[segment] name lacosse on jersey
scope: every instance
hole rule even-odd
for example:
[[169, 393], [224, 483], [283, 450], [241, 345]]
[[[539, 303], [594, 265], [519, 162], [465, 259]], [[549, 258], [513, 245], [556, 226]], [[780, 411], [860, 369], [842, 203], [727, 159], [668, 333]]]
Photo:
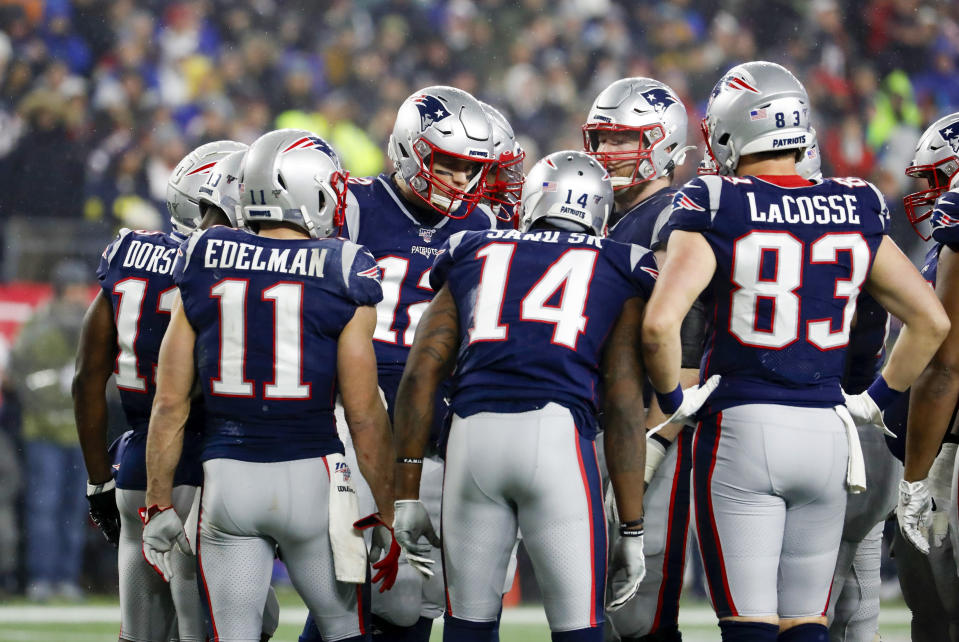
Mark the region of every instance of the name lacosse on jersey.
[[481, 411], [513, 412], [542, 407], [552, 400], [571, 409], [577, 419], [577, 427], [587, 438], [595, 435], [595, 413], [598, 408], [599, 368], [603, 343], [619, 316], [623, 303], [632, 296], [648, 299], [658, 274], [652, 253], [647, 249], [585, 234], [545, 230], [523, 233], [511, 230], [461, 232], [452, 236], [437, 257], [430, 279], [435, 290], [447, 283], [457, 304], [460, 320], [460, 345], [457, 369], [453, 376], [452, 409], [462, 418]]
[[869, 273], [877, 249], [887, 229], [889, 217], [883, 197], [872, 184], [857, 178], [826, 179], [813, 184], [799, 177], [735, 177], [703, 176], [688, 182], [675, 196], [669, 225], [674, 229], [701, 232], [714, 250], [718, 270], [704, 296], [710, 308], [708, 335], [701, 371], [704, 378], [719, 372], [724, 378], [707, 405], [710, 413], [744, 402], [826, 407], [844, 402], [840, 389], [856, 300]]
[[[115, 380], [131, 433], [124, 435], [118, 449], [117, 482], [122, 489], [144, 490], [146, 486], [145, 463], [145, 447], [147, 430], [155, 391], [155, 373], [161, 341], [168, 325], [177, 290], [172, 273], [177, 250], [184, 237], [174, 234], [123, 229], [103, 253], [96, 273], [104, 295], [111, 299], [117, 334], [117, 354], [115, 370]], [[198, 399], [194, 404], [187, 424], [183, 458], [177, 470], [175, 484], [200, 484], [200, 474], [195, 458], [202, 425], [202, 405]]]
[[[350, 195], [344, 235], [370, 250], [381, 270], [383, 299], [377, 307], [377, 324], [373, 339], [380, 373], [400, 375], [406, 362], [418, 322], [434, 295], [429, 276], [435, 258], [446, 241], [452, 234], [466, 230], [487, 230], [496, 226], [496, 219], [487, 209], [476, 207], [469, 215], [459, 219], [443, 216], [433, 225], [424, 225], [414, 216], [394, 185], [391, 176], [385, 173], [373, 178], [350, 178]], [[463, 216], [465, 206], [461, 205], [453, 216]]]
[[195, 350], [199, 381], [205, 400], [205, 439], [202, 460], [224, 457], [249, 461], [282, 461], [313, 457], [344, 451], [334, 428], [333, 405], [336, 394], [337, 340], [358, 306], [375, 305], [382, 298], [378, 269], [368, 250], [343, 239], [280, 240], [253, 235], [243, 231], [218, 226], [192, 236], [181, 248], [173, 270], [187, 317], [197, 334]]

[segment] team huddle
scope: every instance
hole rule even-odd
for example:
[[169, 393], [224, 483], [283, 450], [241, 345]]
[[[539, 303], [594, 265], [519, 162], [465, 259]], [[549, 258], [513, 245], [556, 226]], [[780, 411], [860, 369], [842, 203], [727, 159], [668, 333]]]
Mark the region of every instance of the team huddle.
[[[399, 108], [388, 148], [393, 170], [374, 177], [349, 177], [331, 146], [310, 131], [272, 130], [250, 145], [220, 140], [195, 149], [174, 169], [166, 192], [173, 233], [123, 230], [104, 252], [97, 273], [101, 290], [87, 312], [77, 357], [75, 412], [87, 469], [91, 517], [118, 549], [122, 642], [268, 641], [277, 628], [279, 607], [269, 583], [275, 558], [281, 559], [310, 612], [299, 641], [426, 642], [435, 619], [444, 615], [443, 640], [498, 641], [503, 595], [509, 591], [521, 540], [533, 563], [553, 641], [680, 641], [679, 605], [690, 527], [696, 538], [723, 641], [877, 640], [882, 525], [894, 510], [899, 521], [894, 546], [915, 640], [957, 640], [951, 602], [958, 594], [954, 413], [959, 395], [959, 301], [959, 113], [937, 120], [920, 139], [907, 173], [929, 184], [905, 200], [910, 221], [934, 240], [921, 274], [888, 236], [889, 214], [881, 192], [860, 177], [823, 178], [806, 89], [785, 67], [758, 60], [733, 67], [715, 84], [702, 125], [705, 148], [697, 179], [674, 186], [673, 175], [689, 154], [687, 109], [671, 87], [650, 78], [618, 79], [598, 95], [583, 124], [584, 149], [552, 152], [523, 173], [525, 154], [504, 115], [460, 89], [434, 85], [412, 94]], [[108, 449], [105, 390], [114, 375], [130, 429]], [[890, 314], [903, 325], [892, 352], [884, 354]]]

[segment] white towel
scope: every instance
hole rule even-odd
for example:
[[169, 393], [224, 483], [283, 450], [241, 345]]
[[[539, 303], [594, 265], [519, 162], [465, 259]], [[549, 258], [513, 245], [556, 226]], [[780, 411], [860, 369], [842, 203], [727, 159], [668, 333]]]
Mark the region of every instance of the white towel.
[[846, 431], [849, 454], [848, 457], [846, 482], [849, 494], [857, 494], [866, 491], [866, 482], [865, 465], [857, 428], [847, 408], [843, 405], [836, 405], [834, 409], [842, 421]]
[[367, 580], [368, 555], [363, 535], [352, 526], [359, 517], [358, 499], [351, 482], [351, 471], [343, 455], [335, 453], [325, 457], [329, 469], [330, 481], [329, 508], [329, 532], [336, 578], [341, 582], [362, 584]]

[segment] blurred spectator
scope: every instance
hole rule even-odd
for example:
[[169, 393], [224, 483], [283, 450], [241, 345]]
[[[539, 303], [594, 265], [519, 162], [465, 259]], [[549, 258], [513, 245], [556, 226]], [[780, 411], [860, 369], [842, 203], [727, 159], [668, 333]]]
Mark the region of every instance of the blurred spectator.
[[84, 313], [90, 300], [89, 269], [78, 261], [64, 261], [57, 265], [53, 273], [54, 299], [32, 315], [21, 329], [12, 351], [10, 372], [15, 381], [22, 406], [23, 437], [26, 454], [26, 492], [25, 509], [28, 597], [35, 601], [45, 601], [55, 595], [76, 601], [84, 595], [78, 584], [87, 529], [86, 474], [74, 424], [70, 388], [74, 370], [75, 352]]

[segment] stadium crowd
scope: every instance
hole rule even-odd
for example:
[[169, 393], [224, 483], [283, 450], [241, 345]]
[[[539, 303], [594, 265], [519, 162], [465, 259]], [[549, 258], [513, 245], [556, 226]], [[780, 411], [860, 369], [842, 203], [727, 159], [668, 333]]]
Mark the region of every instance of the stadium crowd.
[[[813, 0], [646, 1], [580, 0], [331, 0], [323, 3], [277, 0], [210, 0], [178, 3], [124, 0], [5, 0], [0, 3], [0, 213], [4, 255], [30, 236], [56, 234], [51, 225], [92, 225], [103, 234], [92, 244], [102, 249], [118, 227], [168, 228], [163, 202], [170, 170], [190, 149], [204, 142], [227, 138], [249, 144], [269, 128], [296, 127], [312, 130], [334, 144], [352, 175], [367, 176], [382, 171], [396, 107], [414, 88], [434, 84], [451, 84], [503, 109], [533, 160], [549, 150], [582, 147], [581, 126], [592, 98], [613, 80], [628, 76], [653, 76], [672, 86], [691, 110], [690, 127], [696, 129], [717, 74], [744, 60], [763, 59], [785, 63], [803, 80], [813, 101], [825, 175], [856, 175], [877, 183], [893, 209], [893, 235], [904, 248], [917, 246], [900, 208], [911, 181], [903, 173], [920, 132], [940, 114], [959, 110], [959, 4], [918, 0]], [[81, 255], [92, 271], [95, 254], [67, 246], [64, 238], [37, 264], [4, 262], [3, 280], [48, 278], [56, 256]], [[0, 550], [0, 590], [19, 590], [32, 580], [28, 573], [20, 582], [14, 556]], [[0, 424], [14, 443], [22, 439], [16, 411], [0, 410]], [[26, 458], [0, 460], [0, 481], [20, 479]], [[75, 578], [62, 578], [64, 595], [76, 596]], [[688, 162], [677, 177], [681, 182], [695, 172], [695, 162]], [[20, 500], [11, 493], [0, 510]]]

